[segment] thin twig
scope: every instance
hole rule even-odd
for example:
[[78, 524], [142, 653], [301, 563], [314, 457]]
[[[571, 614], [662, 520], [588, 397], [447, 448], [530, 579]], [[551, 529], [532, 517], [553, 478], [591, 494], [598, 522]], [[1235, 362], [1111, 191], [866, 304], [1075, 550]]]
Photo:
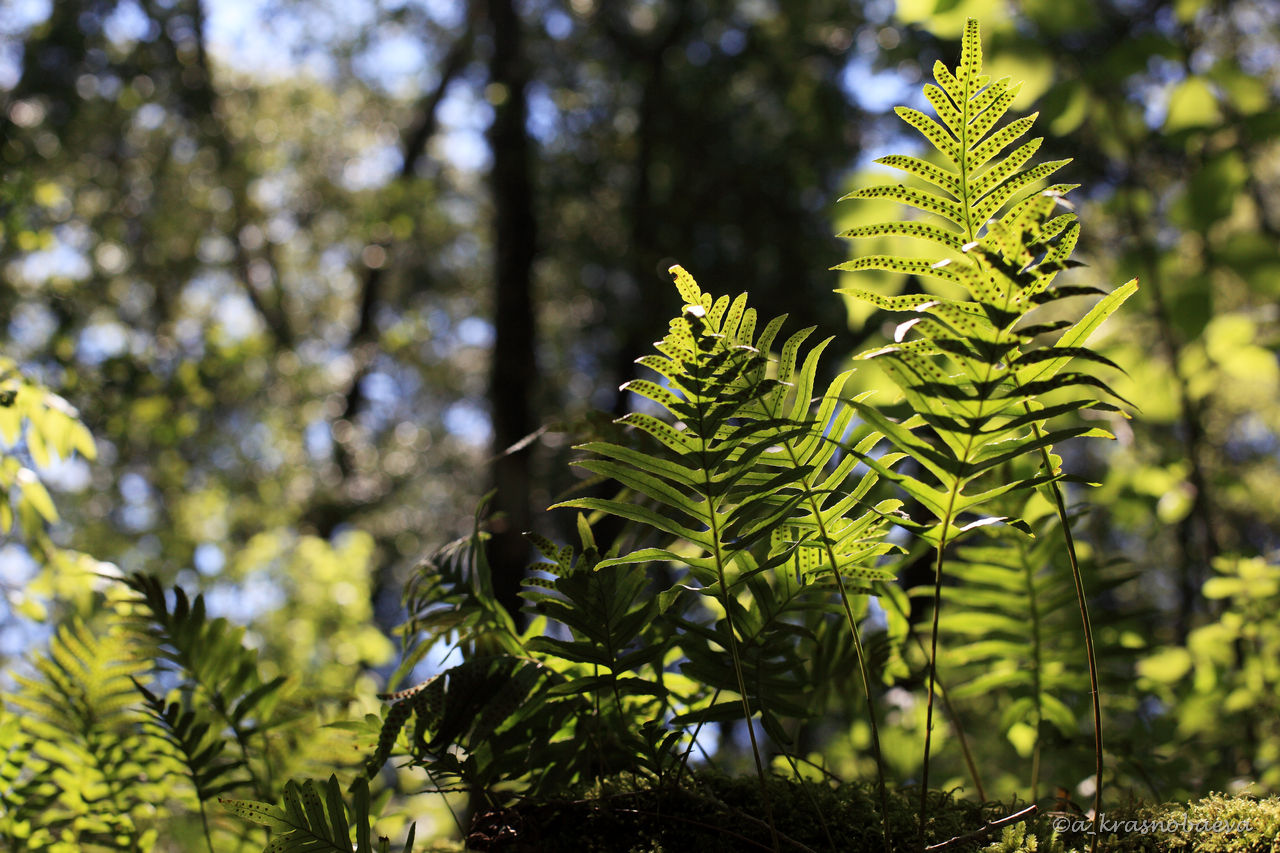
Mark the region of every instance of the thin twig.
[[1023, 810], [994, 821], [989, 821], [981, 828], [965, 835], [957, 836], [942, 842], [923, 848], [928, 853], [945, 850], [962, 843], [979, 839], [994, 830], [1029, 819], [1037, 813], [1038, 807], [1034, 803]]

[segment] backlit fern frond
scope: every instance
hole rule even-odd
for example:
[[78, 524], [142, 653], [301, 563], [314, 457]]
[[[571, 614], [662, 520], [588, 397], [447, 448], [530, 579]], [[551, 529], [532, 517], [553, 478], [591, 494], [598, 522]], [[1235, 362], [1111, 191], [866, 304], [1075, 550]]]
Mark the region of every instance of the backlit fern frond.
[[170, 701], [152, 692], [140, 682], [135, 682], [136, 689], [142, 695], [143, 705], [149, 717], [148, 724], [172, 749], [183, 774], [189, 780], [203, 815], [204, 803], [219, 795], [249, 783], [242, 773], [244, 761], [231, 756], [232, 743], [221, 736], [221, 727], [216, 726], [216, 718], [208, 709], [180, 696]]
[[[957, 547], [952, 556], [952, 569], [961, 582], [942, 591], [947, 610], [939, 628], [946, 648], [939, 664], [951, 682], [950, 697], [958, 703], [996, 694], [1005, 697], [998, 727], [1021, 753], [1032, 758], [1029, 777], [1031, 801], [1037, 799], [1043, 764], [1041, 757], [1049, 727], [1056, 730], [1059, 741], [1079, 735], [1078, 712], [1062, 699], [1086, 693], [1090, 683], [1080, 667], [1082, 651], [1071, 627], [1079, 621], [1072, 572], [1061, 556], [1054, 529], [1061, 521], [1051, 515], [1035, 523], [1039, 537], [1034, 540], [994, 528], [985, 542]], [[1086, 565], [1094, 594], [1109, 591], [1134, 579], [1133, 573], [1114, 565]], [[1104, 642], [1099, 650], [1100, 657], [1120, 652]], [[912, 590], [912, 596], [931, 596], [932, 587]]]
[[[584, 497], [556, 505], [609, 513], [649, 527], [672, 539], [672, 547], [643, 549], [601, 561], [598, 568], [664, 559], [686, 567], [705, 595], [714, 596], [729, 616], [715, 642], [729, 652], [743, 717], [749, 720], [755, 713], [738, 646], [743, 638], [730, 600], [745, 579], [786, 562], [791, 549], [759, 558], [775, 530], [792, 515], [803, 496], [785, 491], [805, 474], [803, 467], [765, 473], [757, 460], [780, 442], [801, 436], [808, 425], [758, 415], [760, 399], [780, 385], [767, 376], [769, 349], [785, 318], [776, 318], [756, 337], [756, 310], [746, 307], [746, 295], [716, 299], [702, 293], [682, 267], [671, 267], [675, 282], [686, 304], [681, 316], [671, 321], [667, 336], [655, 346], [660, 354], [645, 356], [638, 361], [658, 374], [659, 381], [636, 379], [623, 387], [654, 402], [670, 416], [671, 423], [645, 413], [631, 413], [620, 420], [657, 440], [653, 453], [598, 440], [579, 448], [593, 455], [576, 463], [595, 474], [611, 478], [651, 503]], [[764, 771], [753, 727], [748, 727], [759, 773]]]
[[[956, 520], [1013, 491], [1040, 485], [1059, 475], [1055, 469], [1015, 482], [997, 482], [990, 473], [1007, 460], [1049, 449], [1055, 442], [1082, 435], [1109, 436], [1104, 430], [1077, 424], [1048, 430], [1050, 420], [1086, 408], [1113, 408], [1080, 390], [1089, 386], [1112, 392], [1090, 372], [1065, 370], [1075, 360], [1110, 365], [1109, 361], [1083, 346], [1092, 332], [1138, 287], [1133, 281], [1105, 296], [1079, 323], [1038, 323], [1029, 315], [1044, 304], [1080, 294], [1083, 288], [1054, 286], [1056, 275], [1068, 266], [1080, 228], [1062, 197], [1074, 186], [1061, 184], [1018, 198], [1069, 161], [1031, 165], [1041, 139], [1025, 143], [993, 165], [988, 163], [1032, 127], [1034, 114], [995, 128], [1017, 93], [1017, 86], [983, 75], [977, 22], [969, 21], [961, 61], [954, 74], [939, 62], [934, 68], [937, 84], [925, 87], [939, 120], [904, 107], [898, 115], [922, 133], [940, 154], [943, 166], [897, 154], [880, 160], [930, 184], [931, 190], [892, 184], [855, 191], [845, 199], [893, 199], [943, 220], [937, 223], [910, 221], [861, 226], [843, 234], [855, 239], [889, 233], [926, 240], [939, 250], [929, 257], [866, 256], [838, 265], [841, 270], [881, 269], [934, 277], [950, 284], [954, 295], [882, 295], [852, 287], [840, 291], [903, 317], [892, 344], [863, 353], [861, 357], [877, 361], [901, 391], [915, 416], [899, 424], [865, 401], [853, 401], [860, 414], [929, 473], [933, 482], [891, 472], [871, 459], [866, 462], [897, 483], [938, 522], [926, 535], [937, 544], [962, 534]], [[1062, 332], [1052, 346], [1039, 345], [1041, 335]]]
[[[635, 412], [619, 420], [654, 440], [649, 452], [599, 440], [580, 447], [593, 455], [576, 463], [598, 476], [610, 478], [634, 494], [639, 500], [580, 498], [559, 504], [618, 516], [651, 528], [671, 544], [602, 559], [596, 569], [663, 560], [686, 568], [698, 591], [717, 600], [721, 613], [710, 623], [672, 613], [681, 633], [686, 675], [738, 698], [684, 712], [676, 720], [689, 722], [757, 716], [779, 743], [789, 740], [779, 718], [804, 718], [814, 713], [802, 683], [804, 632], [789, 621], [800, 613], [825, 615], [827, 602], [837, 595], [853, 636], [868, 702], [872, 693], [856, 625], [874, 583], [893, 579], [875, 564], [891, 547], [884, 538], [902, 503], [896, 500], [873, 503], [868, 495], [880, 475], [875, 470], [853, 476], [861, 457], [880, 440], [863, 428], [856, 433], [857, 453], [847, 452], [854, 411], [839, 399], [848, 374], [839, 375], [815, 402], [813, 397], [819, 362], [830, 339], [804, 351], [810, 328], [778, 340], [785, 317], [773, 318], [757, 334], [757, 316], [743, 294], [734, 299], [705, 294], [681, 266], [669, 270], [686, 305], [652, 355], [637, 360], [659, 378], [634, 380], [623, 387], [658, 404], [669, 420]], [[688, 585], [680, 582], [661, 597], [668, 604]], [[760, 761], [753, 728], [749, 727], [758, 768]], [[900, 457], [895, 454], [881, 461], [885, 469]]]
[[0, 820], [5, 831], [33, 849], [56, 842], [74, 842], [84, 849], [145, 850], [155, 839], [156, 804], [164, 800], [156, 781], [163, 771], [152, 740], [142, 730], [132, 678], [144, 677], [147, 663], [135, 657], [123, 632], [117, 626], [97, 634], [78, 619], [71, 619], [51, 638], [47, 652], [30, 658], [34, 673], [14, 672], [18, 690], [4, 695], [13, 715], [0, 724], [8, 744], [2, 776], [6, 790]]
[[[892, 343], [859, 356], [876, 362], [902, 393], [912, 415], [897, 422], [864, 400], [851, 401], [859, 414], [918, 464], [919, 476], [884, 466], [867, 454], [865, 464], [894, 481], [933, 518], [922, 534], [936, 549], [933, 644], [923, 780], [927, 785], [939, 611], [947, 545], [972, 530], [1002, 521], [1027, 529], [1015, 513], [997, 511], [1017, 491], [1046, 485], [1058, 507], [1072, 566], [1096, 695], [1096, 671], [1086, 604], [1062, 496], [1055, 482], [1063, 476], [1052, 450], [1054, 443], [1081, 436], [1111, 437], [1104, 429], [1058, 419], [1087, 408], [1115, 409], [1088, 391], [1117, 397], [1087, 366], [1114, 364], [1085, 346], [1090, 334], [1138, 288], [1133, 281], [1105, 295], [1078, 323], [1035, 316], [1039, 306], [1097, 290], [1056, 286], [1057, 274], [1068, 267], [1080, 229], [1063, 196], [1075, 186], [1060, 183], [1034, 193], [1030, 190], [1068, 162], [1031, 163], [1041, 140], [1035, 139], [994, 160], [1033, 126], [1034, 114], [997, 127], [1016, 95], [1018, 86], [983, 75], [978, 24], [970, 19], [964, 33], [961, 60], [954, 73], [939, 62], [934, 67], [936, 83], [924, 88], [937, 119], [904, 107], [897, 113], [927, 139], [939, 156], [939, 163], [895, 155], [879, 161], [920, 180], [925, 186], [887, 185], [858, 190], [844, 198], [896, 200], [934, 220], [861, 225], [843, 233], [853, 239], [890, 235], [915, 238], [934, 247], [931, 256], [865, 256], [838, 266], [847, 271], [879, 269], [940, 280], [941, 294], [885, 296], [854, 287], [841, 291], [903, 318]], [[1039, 458], [1039, 469], [1012, 477], [1007, 474], [1022, 457]], [[1095, 702], [1095, 726], [1100, 729], [1100, 712]]]

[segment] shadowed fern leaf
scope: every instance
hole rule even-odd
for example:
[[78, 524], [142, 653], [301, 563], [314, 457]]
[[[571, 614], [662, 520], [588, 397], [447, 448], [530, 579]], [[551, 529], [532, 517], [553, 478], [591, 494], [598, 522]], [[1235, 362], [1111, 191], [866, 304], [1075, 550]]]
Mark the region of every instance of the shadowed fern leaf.
[[[785, 319], [776, 317], [755, 340], [756, 312], [746, 306], [745, 293], [734, 300], [702, 294], [682, 267], [671, 268], [686, 304], [683, 315], [671, 321], [667, 336], [656, 345], [659, 353], [638, 360], [659, 375], [661, 382], [637, 378], [623, 387], [660, 405], [675, 421], [671, 424], [645, 413], [631, 413], [620, 420], [657, 440], [656, 452], [648, 453], [608, 442], [591, 442], [579, 448], [594, 455], [575, 463], [596, 474], [610, 478], [661, 507], [612, 499], [582, 497], [556, 505], [609, 513], [647, 526], [693, 548], [648, 548], [602, 561], [597, 567], [663, 560], [686, 566], [703, 594], [716, 597], [728, 617], [714, 641], [729, 652], [743, 719], [747, 721], [757, 771], [763, 783], [764, 767], [751, 718], [755, 715], [739, 649], [743, 638], [731, 599], [735, 588], [749, 577], [786, 562], [789, 550], [758, 561], [753, 547], [770, 542], [772, 533], [791, 515], [803, 496], [781, 494], [783, 489], [803, 475], [803, 469], [782, 470], [763, 477], [756, 460], [779, 442], [802, 434], [807, 427], [783, 419], [754, 417], [759, 400], [780, 384], [766, 377], [768, 349]], [[669, 602], [682, 586], [663, 596]]]
[[405, 589], [404, 602], [408, 617], [401, 630], [406, 651], [401, 664], [388, 683], [396, 687], [437, 643], [445, 641], [462, 650], [465, 657], [523, 653], [523, 642], [510, 615], [494, 596], [485, 543], [489, 534], [481, 528], [482, 517], [490, 496], [486, 496], [477, 507], [472, 533], [438, 549], [418, 565]]
[[[319, 853], [323, 851], [353, 852], [352, 835], [355, 853], [375, 853], [371, 841], [370, 794], [367, 779], [360, 775], [352, 782], [350, 802], [345, 798], [336, 776], [331, 775], [324, 784], [310, 779], [301, 783], [291, 780], [285, 784], [282, 807], [258, 802], [219, 798], [224, 808], [243, 819], [268, 827], [273, 833], [271, 840], [264, 849], [264, 853]], [[413, 845], [414, 831], [411, 827], [403, 852], [410, 853]], [[378, 851], [389, 850], [389, 842], [384, 838], [379, 841]]]
[[554, 695], [547, 687], [562, 680], [540, 662], [527, 658], [504, 655], [470, 659], [410, 688], [380, 697], [393, 703], [384, 716], [377, 749], [365, 765], [368, 776], [373, 777], [395, 751], [399, 736], [413, 720], [413, 729], [406, 747], [413, 765], [425, 767], [434, 779], [455, 779], [472, 790], [487, 791], [500, 780], [525, 777], [535, 770], [560, 770], [559, 752], [550, 744], [554, 735], [561, 731], [570, 712], [565, 698]]

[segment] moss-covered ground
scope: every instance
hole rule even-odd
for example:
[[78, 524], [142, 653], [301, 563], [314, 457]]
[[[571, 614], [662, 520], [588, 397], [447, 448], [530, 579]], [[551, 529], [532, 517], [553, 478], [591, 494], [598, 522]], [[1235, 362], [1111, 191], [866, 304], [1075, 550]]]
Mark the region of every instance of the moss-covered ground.
[[[679, 788], [643, 789], [621, 783], [611, 784], [562, 800], [528, 801], [477, 816], [466, 850], [502, 853], [735, 853], [773, 849], [758, 779], [701, 775]], [[1216, 795], [1188, 804], [1117, 803], [1108, 809], [1098, 848], [1107, 853], [1280, 853], [1280, 798], [1262, 799]], [[769, 797], [782, 851], [884, 852], [875, 786], [860, 784], [832, 786], [771, 780]], [[949, 842], [945, 853], [1022, 853], [1067, 853], [1088, 850], [1087, 820], [1082, 816], [1043, 811], [1027, 823], [977, 834], [986, 824], [1023, 809], [1027, 804], [979, 804], [942, 792], [931, 792], [926, 846]], [[890, 794], [889, 812], [894, 853], [919, 853], [917, 826], [918, 791], [907, 789]]]

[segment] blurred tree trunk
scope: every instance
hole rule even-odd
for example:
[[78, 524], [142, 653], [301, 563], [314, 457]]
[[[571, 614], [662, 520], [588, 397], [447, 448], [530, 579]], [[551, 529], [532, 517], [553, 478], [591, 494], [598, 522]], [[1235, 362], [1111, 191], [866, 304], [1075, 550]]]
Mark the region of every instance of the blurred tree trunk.
[[532, 293], [532, 270], [537, 238], [533, 209], [532, 170], [532, 146], [526, 129], [529, 70], [522, 43], [521, 23], [512, 0], [488, 0], [493, 51], [490, 63], [490, 96], [495, 116], [487, 134], [492, 156], [491, 189], [494, 208], [494, 299], [495, 333], [489, 393], [493, 434], [492, 484], [498, 490], [492, 508], [496, 516], [489, 552], [495, 594], [508, 611], [518, 618], [520, 583], [527, 560], [527, 545], [522, 534], [531, 527], [531, 447], [508, 453], [504, 452], [534, 429], [534, 385], [538, 378], [535, 360], [535, 332]]

